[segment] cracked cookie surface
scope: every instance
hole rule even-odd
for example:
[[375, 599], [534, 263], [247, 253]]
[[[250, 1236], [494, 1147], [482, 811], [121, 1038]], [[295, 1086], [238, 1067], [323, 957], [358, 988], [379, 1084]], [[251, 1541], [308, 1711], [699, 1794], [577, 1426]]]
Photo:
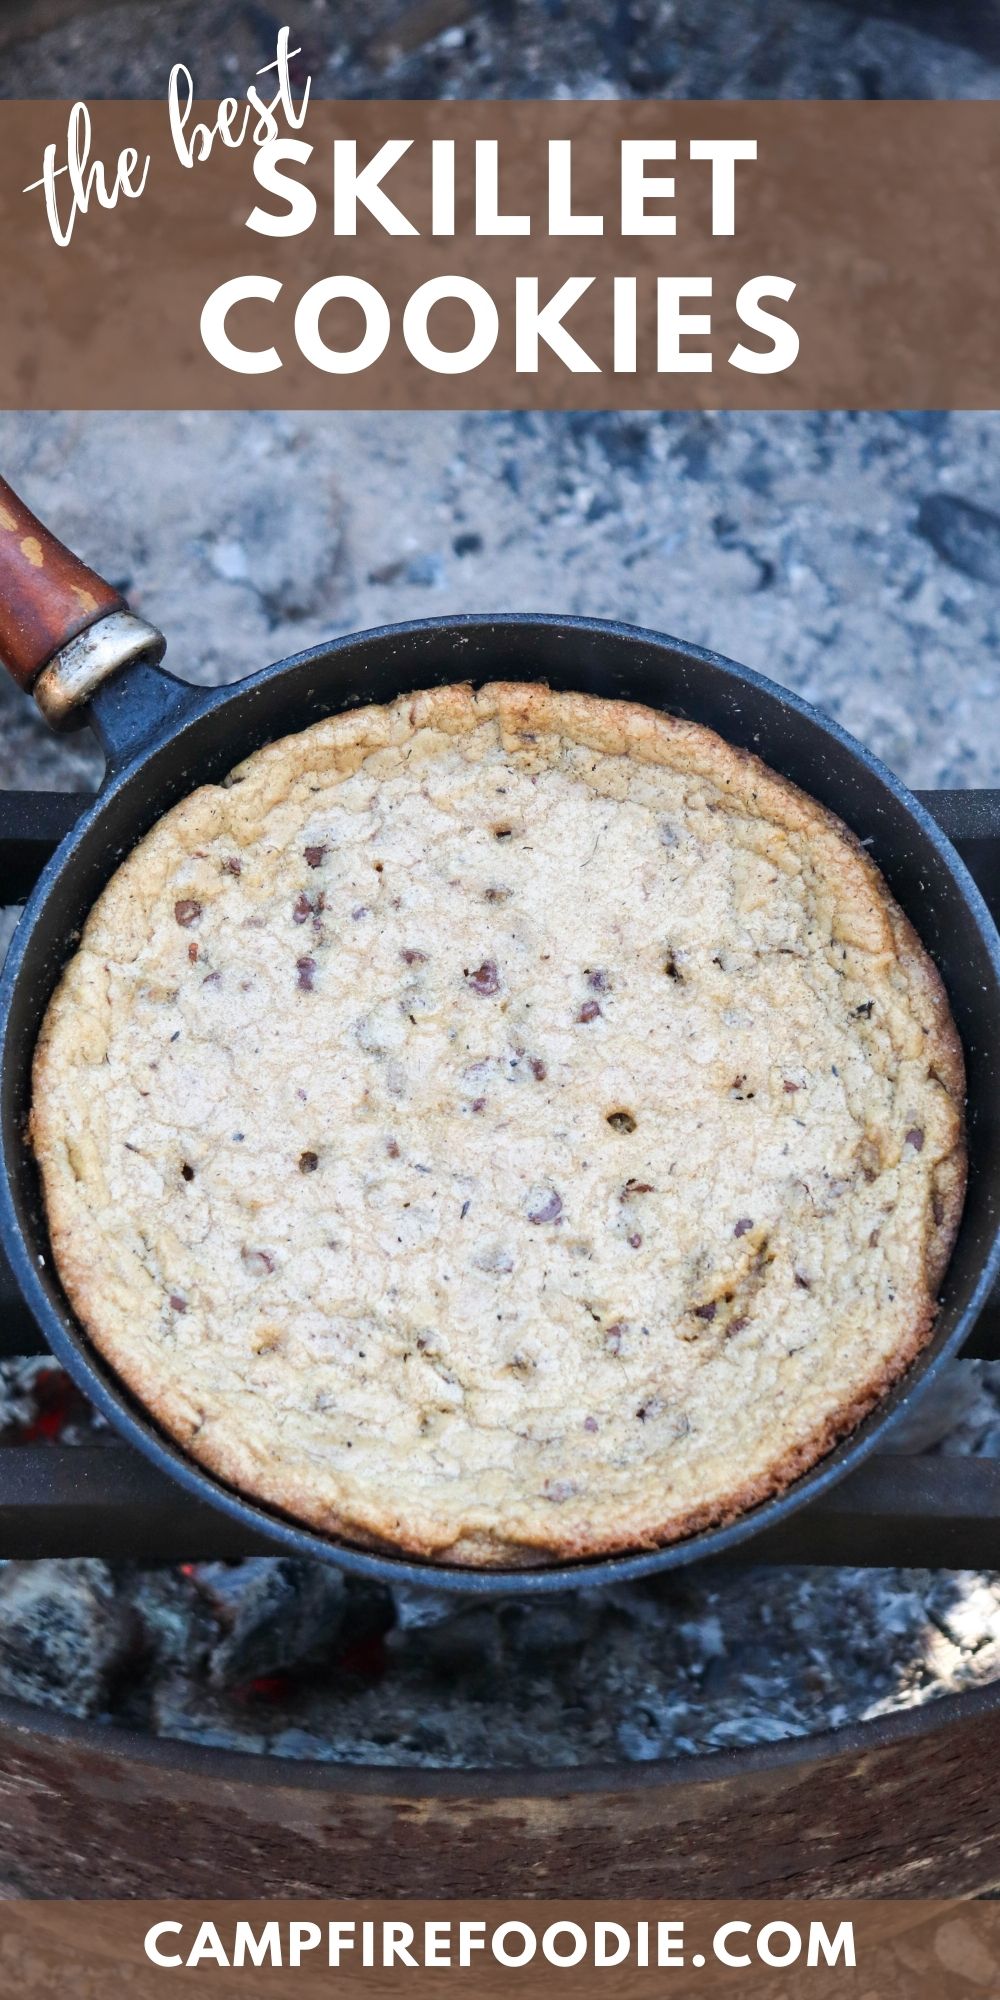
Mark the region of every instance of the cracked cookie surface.
[[107, 884], [48, 1009], [36, 1052], [31, 1126], [58, 1270], [81, 1323], [121, 1377], [190, 1454], [240, 1490], [345, 1539], [472, 1565], [519, 1564], [651, 1546], [728, 1519], [787, 1485], [860, 1420], [928, 1338], [964, 1195], [963, 1059], [939, 976], [855, 836], [792, 785], [705, 729], [635, 705], [512, 683], [438, 689], [330, 718], [269, 746], [168, 812]]

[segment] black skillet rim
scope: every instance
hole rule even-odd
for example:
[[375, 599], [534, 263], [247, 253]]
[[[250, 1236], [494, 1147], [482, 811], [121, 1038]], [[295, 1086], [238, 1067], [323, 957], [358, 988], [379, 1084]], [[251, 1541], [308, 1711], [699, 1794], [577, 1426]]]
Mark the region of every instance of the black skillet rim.
[[[186, 1457], [93, 1352], [67, 1306], [65, 1325], [42, 1285], [13, 1197], [9, 1121], [2, 1120], [3, 1170], [0, 1174], [0, 1234], [15, 1277], [56, 1358], [117, 1431], [187, 1490], [287, 1551], [378, 1580], [473, 1596], [550, 1594], [567, 1588], [609, 1585], [723, 1555], [828, 1489], [869, 1455], [919, 1385], [921, 1391], [962, 1347], [1000, 1272], [1000, 1218], [971, 1296], [945, 1339], [931, 1342], [904, 1377], [860, 1426], [788, 1489], [725, 1525], [659, 1548], [538, 1568], [474, 1569], [359, 1548], [320, 1534], [246, 1498]], [[176, 681], [177, 707], [166, 723], [118, 751], [112, 741], [105, 784], [45, 867], [18, 924], [0, 980], [0, 1074], [6, 1087], [8, 1023], [20, 970], [56, 877], [108, 803], [152, 753], [179, 745], [206, 715], [279, 679], [287, 670], [326, 666], [337, 655], [367, 643], [455, 637], [464, 643], [474, 630], [515, 635], [526, 628], [623, 638], [660, 651], [667, 649], [789, 709], [834, 741], [879, 784], [888, 790], [932, 845], [974, 922], [1000, 981], [1000, 940], [984, 900], [960, 858], [932, 817], [884, 764], [840, 726], [793, 692], [728, 658], [665, 634], [615, 621], [546, 614], [460, 615], [409, 621], [349, 634], [283, 659], [242, 680], [209, 691]], [[417, 660], [411, 687], [424, 685]], [[331, 701], [331, 714], [352, 704]]]

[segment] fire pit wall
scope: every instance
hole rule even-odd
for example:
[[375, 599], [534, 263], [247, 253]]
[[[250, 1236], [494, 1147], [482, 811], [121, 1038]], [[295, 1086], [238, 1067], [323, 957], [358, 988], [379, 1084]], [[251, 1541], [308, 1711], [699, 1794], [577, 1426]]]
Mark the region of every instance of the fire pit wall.
[[615, 1773], [538, 1772], [516, 1775], [387, 1772], [331, 1769], [133, 1740], [77, 1724], [45, 1724], [8, 1705], [0, 1730], [0, 1849], [5, 1893], [65, 1897], [392, 1895], [465, 1896], [923, 1896], [985, 1893], [998, 1888], [996, 1849], [999, 1809], [992, 1774], [1000, 1740], [996, 1703], [972, 1693], [930, 1710], [803, 1745], [722, 1754], [699, 1765], [649, 1766]]

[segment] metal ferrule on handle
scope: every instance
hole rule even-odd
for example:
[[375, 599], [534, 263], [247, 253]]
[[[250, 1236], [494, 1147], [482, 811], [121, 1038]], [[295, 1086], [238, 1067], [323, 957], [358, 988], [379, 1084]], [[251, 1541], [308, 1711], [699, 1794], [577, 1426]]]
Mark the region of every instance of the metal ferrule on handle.
[[33, 693], [45, 720], [57, 730], [70, 726], [97, 689], [107, 679], [140, 658], [159, 662], [166, 648], [162, 634], [129, 610], [123, 596], [56, 539], [23, 503], [6, 482], [0, 479], [0, 661], [20, 687]]
[[157, 629], [127, 610], [112, 612], [69, 641], [42, 670], [32, 689], [39, 710], [53, 729], [64, 729], [103, 682], [116, 672], [142, 658], [155, 663], [163, 657], [166, 642]]

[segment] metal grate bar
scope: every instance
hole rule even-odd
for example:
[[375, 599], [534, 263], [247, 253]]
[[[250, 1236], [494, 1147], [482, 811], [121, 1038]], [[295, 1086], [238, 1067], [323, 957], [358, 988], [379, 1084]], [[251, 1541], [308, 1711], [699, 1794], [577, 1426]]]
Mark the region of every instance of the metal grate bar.
[[[111, 1442], [98, 1446], [29, 1445], [0, 1450], [0, 1548], [7, 1559], [84, 1556], [149, 1562], [223, 1559], [274, 1551], [267, 1536], [256, 1537], [216, 1509], [200, 1504], [123, 1443]], [[1000, 1569], [1000, 1463], [984, 1459], [876, 1457], [807, 1508], [746, 1544], [746, 1562]], [[725, 1560], [741, 1561], [739, 1550]]]
[[5, 1559], [84, 1556], [157, 1563], [161, 1561], [216, 1560], [275, 1551], [267, 1537], [253, 1538], [220, 1511], [200, 1504], [123, 1442], [111, 1441], [97, 1446], [15, 1445], [0, 1449], [0, 1551]]
[[81, 816], [90, 801], [90, 795], [35, 792], [0, 792], [0, 890], [4, 906], [24, 902], [54, 849]]
[[932, 1455], [908, 1457], [887, 1454], [875, 1456], [813, 1504], [748, 1544], [748, 1559], [756, 1562], [835, 1564], [869, 1567], [908, 1567], [997, 1570], [1000, 1566], [1000, 1462], [983, 1458]]

